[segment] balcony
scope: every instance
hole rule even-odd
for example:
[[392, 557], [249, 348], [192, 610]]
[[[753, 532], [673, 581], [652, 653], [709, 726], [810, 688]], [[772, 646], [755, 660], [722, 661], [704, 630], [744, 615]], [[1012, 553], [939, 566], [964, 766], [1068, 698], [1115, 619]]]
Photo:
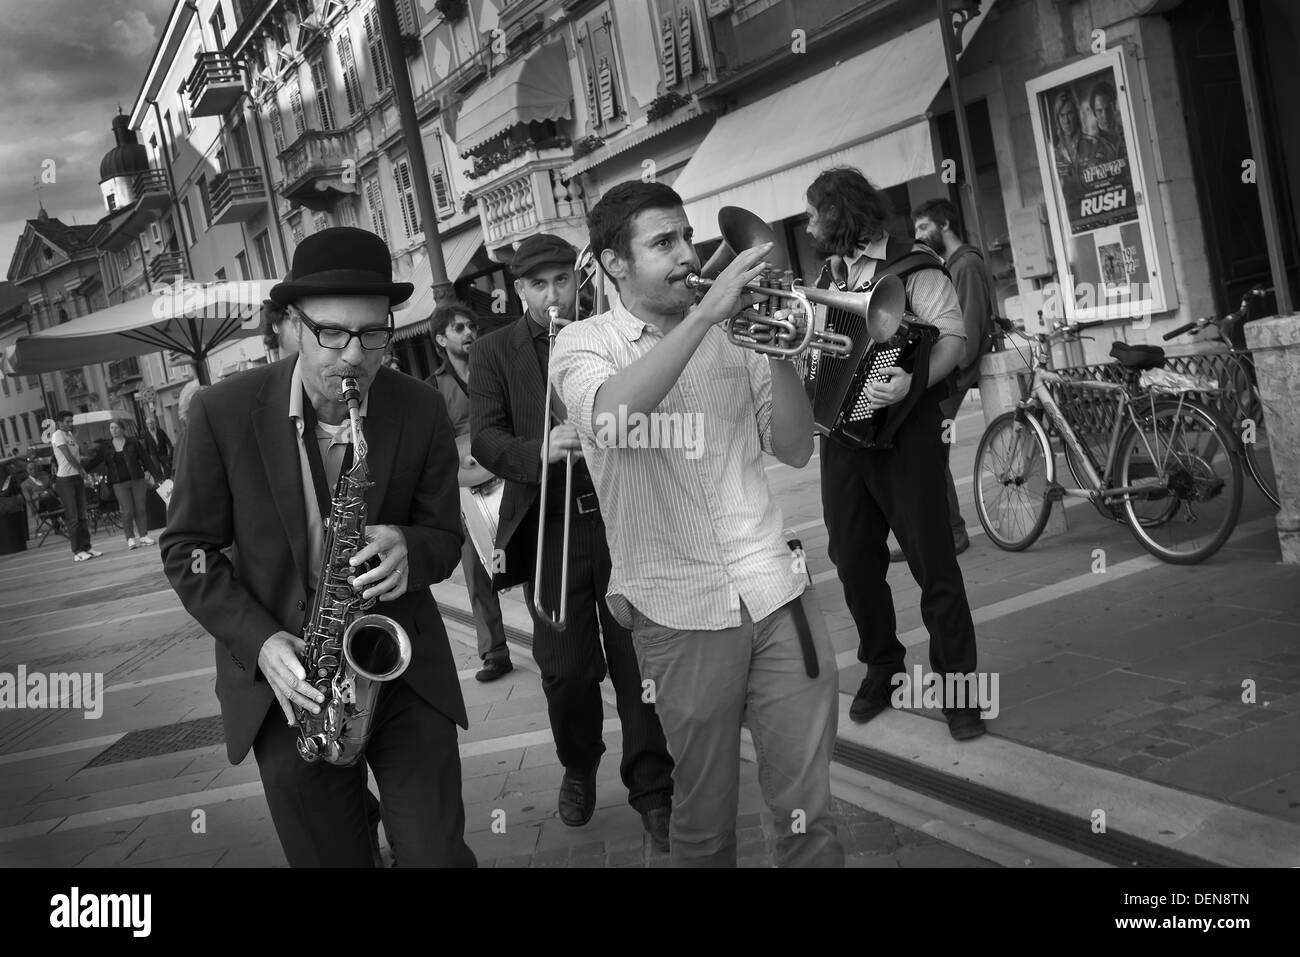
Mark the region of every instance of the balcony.
[[142, 375], [138, 360], [134, 356], [110, 362], [108, 366], [109, 390], [117, 390], [142, 379]]
[[357, 193], [356, 146], [354, 135], [348, 131], [311, 131], [303, 134], [280, 155], [285, 175], [279, 192], [290, 202], [318, 211], [331, 211], [342, 197]]
[[261, 170], [255, 167], [227, 169], [214, 178], [211, 184], [211, 197], [214, 224], [245, 222], [267, 212], [267, 193]]
[[245, 89], [239, 68], [234, 60], [222, 52], [201, 52], [196, 55], [195, 65], [187, 81], [192, 116], [223, 116], [238, 102]]
[[568, 151], [556, 149], [529, 153], [493, 172], [490, 182], [476, 190], [485, 241], [490, 254], [499, 261], [508, 261], [514, 243], [527, 236], [540, 232], [557, 233], [580, 247], [585, 243], [587, 209], [581, 183], [575, 178], [564, 184], [560, 177], [560, 170], [571, 158]]
[[155, 256], [149, 261], [148, 276], [151, 283], [158, 284], [169, 282], [178, 277], [184, 277], [186, 272], [184, 257], [179, 251], [166, 251]]
[[151, 168], [138, 174], [133, 183], [136, 209], [153, 217], [159, 216], [168, 209], [171, 203], [171, 198], [164, 170]]

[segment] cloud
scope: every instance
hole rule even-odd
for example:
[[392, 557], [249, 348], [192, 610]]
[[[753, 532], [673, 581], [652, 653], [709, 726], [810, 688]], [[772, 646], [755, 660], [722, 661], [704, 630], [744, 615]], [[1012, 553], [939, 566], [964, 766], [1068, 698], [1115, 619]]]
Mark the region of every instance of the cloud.
[[104, 214], [98, 183], [99, 159], [114, 145], [110, 122], [119, 105], [128, 112], [133, 106], [161, 32], [175, 3], [171, 0], [0, 0], [0, 62], [4, 62], [5, 94], [0, 103], [0, 201], [0, 260], [7, 265], [24, 221], [38, 212], [32, 178], [40, 176], [44, 159], [55, 160], [55, 182], [42, 186], [41, 201], [50, 214], [68, 223], [92, 223]]

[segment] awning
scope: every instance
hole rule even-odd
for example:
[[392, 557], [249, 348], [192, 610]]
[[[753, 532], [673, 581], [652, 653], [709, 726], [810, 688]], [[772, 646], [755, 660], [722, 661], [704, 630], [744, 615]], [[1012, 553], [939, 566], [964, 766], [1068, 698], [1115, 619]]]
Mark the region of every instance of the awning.
[[566, 118], [571, 116], [572, 83], [563, 40], [558, 40], [539, 47], [520, 59], [510, 63], [472, 92], [459, 109], [455, 125], [455, 141], [462, 154], [480, 145], [518, 123]]
[[[422, 255], [414, 267], [409, 280], [416, 288], [411, 299], [396, 310], [396, 339], [400, 341], [422, 332], [424, 328], [421, 324], [430, 317], [435, 307], [432, 288], [432, 275], [427, 256]], [[449, 281], [456, 282], [483, 243], [481, 225], [476, 224], [442, 241], [443, 255]]]
[[[936, 171], [927, 111], [948, 77], [939, 21], [935, 20], [718, 119], [672, 186], [682, 196], [697, 242], [719, 237], [717, 215], [722, 206], [735, 205], [751, 210], [768, 223], [803, 213], [806, 189], [819, 171], [836, 166], [858, 166], [877, 187], [890, 187]], [[968, 24], [963, 37], [966, 46], [994, 3], [986, 1], [983, 12]]]
[[254, 281], [203, 284], [181, 281], [177, 285], [156, 287], [153, 294], [133, 299], [33, 334], [19, 337], [6, 365], [12, 374], [30, 374], [59, 371], [161, 351], [181, 352], [200, 365], [216, 347], [228, 341], [261, 334], [260, 310], [265, 294], [262, 283]]
[[650, 122], [638, 129], [622, 133], [611, 142], [576, 160], [560, 172], [561, 178], [565, 180], [595, 167], [669, 130], [713, 112], [702, 107], [697, 100], [686, 107], [658, 120]]

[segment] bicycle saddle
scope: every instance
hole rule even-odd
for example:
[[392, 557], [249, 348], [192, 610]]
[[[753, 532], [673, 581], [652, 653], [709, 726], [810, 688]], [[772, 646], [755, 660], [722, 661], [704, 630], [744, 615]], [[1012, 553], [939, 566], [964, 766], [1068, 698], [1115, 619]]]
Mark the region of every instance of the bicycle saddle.
[[1112, 342], [1109, 354], [1127, 369], [1136, 370], [1143, 370], [1161, 367], [1165, 365], [1165, 352], [1160, 346], [1142, 344], [1131, 345], [1121, 341]]

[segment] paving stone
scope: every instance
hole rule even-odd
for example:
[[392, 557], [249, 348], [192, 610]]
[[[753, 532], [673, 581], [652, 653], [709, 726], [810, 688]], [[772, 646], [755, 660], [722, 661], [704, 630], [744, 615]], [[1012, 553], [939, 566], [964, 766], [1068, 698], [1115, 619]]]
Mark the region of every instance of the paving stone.
[[1191, 745], [1165, 741], [1144, 748], [1144, 753], [1163, 759], [1176, 757], [1187, 752], [1192, 749]]
[[1196, 747], [1211, 743], [1220, 740], [1222, 736], [1211, 732], [1179, 724], [1161, 726], [1153, 729], [1151, 733], [1165, 739]]
[[606, 858], [607, 866], [616, 867], [628, 864], [639, 864], [644, 861], [645, 855], [642, 847], [611, 850]]
[[846, 856], [845, 868], [899, 868], [899, 863], [892, 854], [864, 854], [860, 853]]
[[1150, 754], [1140, 754], [1138, 755], [1131, 755], [1118, 761], [1118, 767], [1125, 772], [1140, 775], [1160, 762], [1158, 758]]

